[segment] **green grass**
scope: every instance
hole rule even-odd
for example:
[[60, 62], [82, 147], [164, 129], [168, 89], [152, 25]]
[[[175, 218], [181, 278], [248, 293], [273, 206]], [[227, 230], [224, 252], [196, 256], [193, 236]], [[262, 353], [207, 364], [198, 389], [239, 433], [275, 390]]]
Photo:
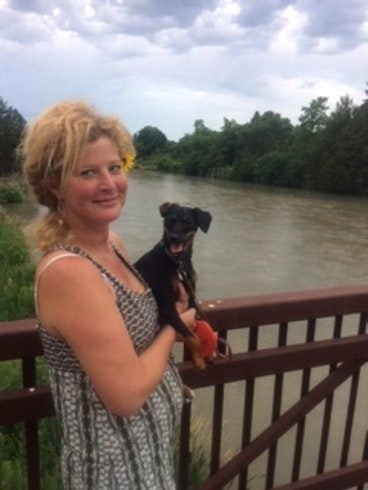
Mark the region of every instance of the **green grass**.
[[[190, 445], [189, 449], [190, 457], [188, 472], [188, 490], [193, 490], [199, 487], [204, 482], [208, 475], [209, 461], [209, 456], [206, 448], [208, 445], [208, 441], [206, 440], [206, 436], [211, 433], [208, 423], [201, 417], [197, 416], [192, 419], [191, 428]], [[179, 440], [177, 438], [174, 444], [174, 463], [176, 468], [178, 469], [179, 461]]]
[[34, 317], [33, 288], [34, 264], [32, 263], [25, 237], [22, 231], [22, 222], [14, 219], [10, 219], [5, 212], [0, 210], [0, 321], [13, 320]]
[[[0, 321], [8, 321], [34, 317], [33, 287], [34, 265], [31, 259], [26, 240], [22, 230], [23, 225], [22, 221], [9, 217], [0, 207]], [[24, 429], [23, 424], [14, 424], [0, 427], [0, 490], [26, 490], [26, 462]], [[61, 490], [61, 485], [59, 471], [59, 439], [55, 418], [41, 420], [39, 424], [39, 434], [42, 490]], [[22, 387], [21, 361], [7, 361], [0, 363], [0, 391], [6, 391]], [[48, 379], [43, 359], [39, 358], [37, 362], [37, 380], [39, 384], [48, 384]]]

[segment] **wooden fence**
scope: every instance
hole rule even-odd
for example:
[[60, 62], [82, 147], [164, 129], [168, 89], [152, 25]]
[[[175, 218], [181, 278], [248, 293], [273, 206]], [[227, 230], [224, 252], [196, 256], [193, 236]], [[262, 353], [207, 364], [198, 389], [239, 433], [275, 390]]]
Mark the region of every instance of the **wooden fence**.
[[[368, 286], [355, 286], [209, 301], [202, 303], [208, 319], [221, 336], [228, 338], [235, 352], [231, 361], [217, 361], [203, 373], [195, 372], [187, 361], [180, 362], [179, 367], [184, 382], [195, 390], [210, 389], [213, 401], [211, 413], [205, 416], [211, 421], [208, 476], [201, 486], [202, 490], [230, 488], [258, 490], [264, 488], [282, 490], [307, 489], [330, 490], [354, 488], [362, 490], [368, 479], [367, 404], [367, 382], [368, 336], [366, 332], [368, 305]], [[0, 393], [0, 426], [20, 422], [25, 424], [28, 490], [40, 489], [38, 430], [38, 420], [54, 415], [49, 388], [37, 385], [35, 359], [43, 353], [33, 319], [20, 321], [0, 323], [0, 361], [17, 360], [22, 363], [23, 385], [20, 389]], [[192, 404], [186, 404], [183, 411], [180, 451], [179, 490], [188, 490], [188, 471], [191, 455], [191, 443]], [[231, 420], [239, 437], [238, 447], [232, 447], [232, 455], [229, 459], [225, 454], [227, 408], [232, 403], [227, 398], [227, 390], [235, 383], [241, 396], [237, 398], [239, 420]], [[251, 468], [260, 458], [264, 460], [261, 475], [255, 479]], [[261, 382], [264, 378], [269, 381], [268, 388], [258, 404]], [[261, 411], [263, 415], [269, 414], [269, 419], [264, 426], [258, 427], [257, 417]], [[311, 417], [313, 421], [313, 448], [308, 428]], [[289, 383], [289, 374], [293, 374], [293, 382]], [[286, 447], [283, 441], [286, 436], [288, 442]], [[287, 475], [286, 465], [291, 470]]]

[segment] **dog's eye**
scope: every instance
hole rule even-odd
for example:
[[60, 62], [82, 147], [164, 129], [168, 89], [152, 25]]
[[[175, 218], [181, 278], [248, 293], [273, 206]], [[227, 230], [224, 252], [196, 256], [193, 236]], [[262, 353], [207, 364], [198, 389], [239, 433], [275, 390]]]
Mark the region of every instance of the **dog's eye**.
[[187, 227], [191, 227], [193, 225], [193, 221], [190, 216], [183, 216], [182, 220], [181, 220], [183, 225]]

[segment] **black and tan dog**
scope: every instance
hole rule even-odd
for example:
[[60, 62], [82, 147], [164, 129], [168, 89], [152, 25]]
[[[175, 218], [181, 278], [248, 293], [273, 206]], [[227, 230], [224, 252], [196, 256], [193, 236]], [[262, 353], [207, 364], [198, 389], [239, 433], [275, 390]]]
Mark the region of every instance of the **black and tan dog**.
[[134, 265], [150, 287], [158, 305], [160, 323], [170, 323], [184, 339], [184, 343], [189, 350], [193, 365], [199, 369], [204, 369], [206, 365], [204, 360], [201, 356], [199, 338], [182, 321], [175, 308], [175, 303], [178, 298], [178, 281], [182, 282], [188, 294], [189, 306], [197, 308], [195, 296], [195, 273], [192, 262], [192, 252], [193, 240], [198, 228], [205, 233], [208, 231], [212, 218], [210, 213], [199, 208], [191, 208], [174, 203], [166, 202], [161, 205], [159, 209], [160, 213], [163, 218], [164, 231], [162, 239], [156, 246], [140, 258]]

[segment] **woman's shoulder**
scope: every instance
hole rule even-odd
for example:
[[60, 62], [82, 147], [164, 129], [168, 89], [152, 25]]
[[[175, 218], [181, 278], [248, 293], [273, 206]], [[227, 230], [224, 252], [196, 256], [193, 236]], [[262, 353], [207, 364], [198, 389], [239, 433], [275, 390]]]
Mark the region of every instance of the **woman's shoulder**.
[[42, 257], [39, 261], [36, 267], [36, 271], [35, 275], [36, 283], [38, 282], [41, 276], [45, 276], [51, 280], [55, 275], [60, 278], [72, 278], [79, 274], [96, 275], [96, 271], [92, 263], [83, 256], [74, 252], [63, 250], [58, 250], [50, 252]]

